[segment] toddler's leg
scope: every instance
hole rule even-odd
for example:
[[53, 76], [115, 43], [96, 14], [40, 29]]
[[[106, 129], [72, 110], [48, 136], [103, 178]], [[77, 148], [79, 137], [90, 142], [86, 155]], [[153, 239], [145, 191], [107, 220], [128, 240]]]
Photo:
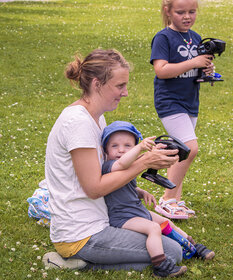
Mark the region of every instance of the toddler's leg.
[[[188, 236], [188, 234], [178, 227], [171, 221], [169, 219], [169, 223], [172, 228], [184, 237], [189, 240], [192, 244], [194, 244], [196, 243], [193, 243], [194, 241], [191, 236]], [[192, 240], [193, 242], [191, 242], [192, 241], [188, 239], [191, 238]]]
[[[177, 276], [181, 275], [187, 271], [187, 266], [177, 266], [171, 258], [165, 256], [162, 243], [161, 231], [160, 224], [156, 222], [152, 221], [140, 217], [136, 217], [127, 221], [123, 226], [123, 228], [139, 232], [147, 235], [146, 247], [151, 258], [151, 262], [153, 266], [153, 272], [154, 276], [164, 277], [171, 276]], [[153, 217], [157, 220], [160, 217]]]
[[209, 260], [213, 259], [215, 255], [214, 251], [211, 250], [202, 244], [196, 243], [192, 237], [193, 236], [189, 236], [188, 234], [178, 227], [171, 221], [162, 217], [157, 217], [160, 216], [152, 212], [150, 212], [152, 217], [152, 220], [157, 222], [161, 224], [160, 222], [163, 221], [169, 221], [169, 223], [172, 229], [173, 229], [185, 238], [191, 243], [193, 244], [196, 249], [196, 253], [195, 253], [194, 257], [201, 258], [204, 260]]
[[136, 217], [127, 221], [121, 228], [126, 229], [134, 231], [148, 235], [147, 236], [146, 247], [151, 258], [153, 258], [160, 255], [164, 255], [164, 252], [161, 237], [161, 229], [159, 224], [141, 217]]
[[192, 239], [193, 242], [187, 238], [192, 238], [192, 237], [187, 235], [187, 233], [182, 230], [178, 227], [170, 220], [161, 216], [154, 212], [150, 211], [149, 211], [151, 215], [152, 219], [152, 221], [159, 224], [160, 225], [165, 222], [168, 221], [172, 229], [173, 228], [175, 230], [191, 242], [192, 244], [195, 244], [194, 240]]

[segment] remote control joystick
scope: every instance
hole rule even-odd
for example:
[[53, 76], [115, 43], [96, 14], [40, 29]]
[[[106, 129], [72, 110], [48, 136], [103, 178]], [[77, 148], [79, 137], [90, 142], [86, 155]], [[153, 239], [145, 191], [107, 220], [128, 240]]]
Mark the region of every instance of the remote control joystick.
[[[171, 150], [178, 149], [179, 162], [184, 160], [188, 158], [190, 151], [190, 149], [182, 142], [178, 139], [174, 137], [167, 135], [163, 135], [158, 137], [154, 140], [155, 144], [157, 144], [161, 143], [166, 145], [167, 146], [163, 149], [169, 149]], [[153, 169], [149, 169], [140, 176], [154, 183], [166, 188], [172, 189], [176, 187], [176, 185], [166, 178], [158, 174], [157, 175], [157, 170]], [[167, 139], [162, 139], [164, 138], [169, 138]]]
[[[215, 59], [214, 53], [215, 54], [217, 54], [220, 56], [225, 50], [226, 42], [218, 39], [210, 38], [204, 38], [197, 47], [197, 51], [198, 55], [207, 55], [205, 54], [213, 55]], [[200, 83], [205, 82], [210, 82], [211, 85], [213, 85], [213, 83], [219, 81], [223, 81], [223, 79], [221, 79], [221, 75], [217, 73], [214, 73], [208, 76], [203, 72], [203, 68], [199, 68], [198, 71], [198, 76], [196, 80], [196, 82]]]

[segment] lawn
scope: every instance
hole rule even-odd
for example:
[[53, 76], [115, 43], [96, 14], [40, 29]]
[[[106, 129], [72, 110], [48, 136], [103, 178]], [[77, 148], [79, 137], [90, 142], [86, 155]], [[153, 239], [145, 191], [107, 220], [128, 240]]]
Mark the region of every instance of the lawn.
[[[27, 198], [32, 195], [38, 184], [44, 177], [44, 162], [47, 137], [56, 119], [63, 108], [77, 99], [80, 93], [71, 87], [69, 83], [64, 77], [64, 68], [77, 51], [84, 56], [97, 47], [118, 49], [135, 67], [130, 74], [129, 97], [122, 100], [117, 110], [106, 114], [107, 123], [117, 120], [131, 121], [142, 133], [146, 137], [152, 135], [162, 135], [164, 131], [155, 111], [153, 103], [153, 68], [149, 63], [151, 38], [162, 28], [160, 13], [160, 1], [144, 0], [93, 0], [75, 1], [12, 2], [0, 4], [0, 143], [1, 175], [0, 188], [0, 257], [1, 261], [0, 280], [25, 279], [118, 279], [152, 279], [150, 267], [141, 272], [111, 271], [86, 272], [62, 270], [45, 270], [41, 260], [45, 253], [54, 250], [49, 238], [49, 229], [36, 224], [35, 220], [29, 218], [27, 214], [28, 205]], [[200, 112], [197, 128], [199, 147], [199, 153], [185, 179], [183, 197], [197, 212], [197, 218], [176, 223], [201, 243], [206, 244], [216, 252], [216, 257], [211, 263], [198, 260], [183, 261], [188, 267], [188, 271], [182, 279], [232, 279], [232, 251], [233, 247], [232, 230], [232, 173], [232, 103], [232, 33], [233, 23], [232, 16], [233, 2], [220, 0], [214, 1], [202, 0], [198, 17], [193, 29], [204, 37], [213, 37], [227, 41], [226, 51], [214, 61], [217, 72], [223, 74], [224, 82], [215, 83], [212, 88], [209, 83], [201, 85], [200, 104]], [[139, 186], [154, 193], [158, 201], [164, 190], [139, 177], [138, 182]], [[164, 170], [159, 173], [167, 175]]]

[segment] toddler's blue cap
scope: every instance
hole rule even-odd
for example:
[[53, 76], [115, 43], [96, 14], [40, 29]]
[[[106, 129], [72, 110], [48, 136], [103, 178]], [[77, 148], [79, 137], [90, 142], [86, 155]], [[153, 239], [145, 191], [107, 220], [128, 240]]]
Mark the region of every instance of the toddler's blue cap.
[[131, 133], [135, 136], [136, 142], [137, 145], [139, 141], [140, 138], [142, 140], [143, 138], [141, 134], [136, 128], [134, 125], [128, 122], [122, 121], [116, 121], [105, 127], [102, 136], [102, 140], [101, 140], [104, 151], [106, 148], [107, 143], [111, 134], [115, 132], [122, 131], [126, 131]]

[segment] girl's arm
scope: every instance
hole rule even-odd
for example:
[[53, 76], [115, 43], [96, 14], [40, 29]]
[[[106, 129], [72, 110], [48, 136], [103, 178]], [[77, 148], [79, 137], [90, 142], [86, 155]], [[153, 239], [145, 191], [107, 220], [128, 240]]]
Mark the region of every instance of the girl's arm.
[[137, 159], [141, 152], [147, 150], [151, 150], [154, 145], [155, 147], [155, 144], [153, 140], [154, 139], [157, 137], [155, 136], [151, 137], [146, 138], [136, 145], [130, 150], [126, 153], [121, 156], [121, 158], [115, 161], [112, 166], [111, 171], [117, 171], [121, 170], [126, 169]]
[[208, 68], [213, 67], [213, 62], [212, 64], [211, 58], [213, 58], [213, 56], [209, 55], [199, 55], [194, 58], [178, 63], [168, 63], [168, 61], [164, 60], [153, 60], [153, 66], [156, 74], [159, 79], [167, 79], [174, 78], [194, 68]]
[[179, 158], [177, 154], [179, 150], [168, 150], [162, 149], [155, 147], [152, 151], [146, 152], [140, 157], [135, 161], [132, 164], [128, 169], [119, 171], [112, 172], [104, 175], [101, 174], [101, 168], [96, 149], [90, 148], [83, 148], [75, 149], [70, 152], [72, 158], [74, 169], [77, 175], [79, 181], [83, 189], [89, 198], [96, 199], [106, 195], [118, 189], [129, 182], [138, 175], [144, 170], [149, 168], [158, 169], [168, 168], [176, 162]]

